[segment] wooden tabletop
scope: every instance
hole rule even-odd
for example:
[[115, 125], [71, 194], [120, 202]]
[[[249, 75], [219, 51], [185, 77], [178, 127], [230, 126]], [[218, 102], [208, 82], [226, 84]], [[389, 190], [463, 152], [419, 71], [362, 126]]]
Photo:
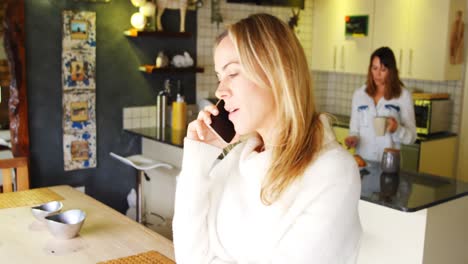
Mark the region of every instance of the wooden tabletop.
[[84, 194], [68, 186], [55, 186], [49, 188], [58, 194], [64, 197], [62, 211], [78, 208], [85, 211], [87, 215], [79, 236], [69, 240], [61, 240], [53, 237], [47, 228], [46, 224], [35, 219], [31, 213], [30, 207], [24, 207], [5, 209], [0, 209], [0, 263], [58, 263], [93, 263], [133, 255], [151, 250], [157, 251], [173, 260], [174, 256], [173, 245], [171, 241], [130, 219], [111, 208]]

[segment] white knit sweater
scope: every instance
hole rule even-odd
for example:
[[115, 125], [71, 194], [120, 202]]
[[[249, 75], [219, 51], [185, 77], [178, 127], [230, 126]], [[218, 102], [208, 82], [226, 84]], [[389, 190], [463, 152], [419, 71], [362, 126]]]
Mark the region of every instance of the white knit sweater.
[[325, 130], [325, 140], [318, 159], [309, 166], [302, 177], [290, 186], [278, 201], [269, 206], [262, 204], [260, 197], [261, 183], [266, 173], [271, 155], [269, 150], [259, 153], [254, 150], [260, 143], [258, 139], [252, 138], [238, 145], [219, 163], [215, 162], [222, 150], [201, 142], [185, 139], [182, 169], [178, 179], [173, 227], [176, 260], [178, 264], [245, 263], [275, 263], [288, 264], [305, 263], [309, 264], [344, 263], [355, 263], [359, 246], [361, 228], [358, 212], [358, 204], [361, 189], [359, 173], [353, 157], [338, 144], [327, 122], [323, 122]]

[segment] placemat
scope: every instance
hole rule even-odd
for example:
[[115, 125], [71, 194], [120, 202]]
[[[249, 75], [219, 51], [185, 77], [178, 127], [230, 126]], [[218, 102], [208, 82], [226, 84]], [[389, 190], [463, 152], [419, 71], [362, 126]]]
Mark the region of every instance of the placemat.
[[63, 200], [64, 198], [48, 188], [38, 188], [34, 189], [22, 191], [5, 193], [0, 193], [0, 209], [20, 207], [29, 206], [33, 206], [53, 201]]
[[116, 259], [103, 262], [99, 262], [98, 264], [175, 264], [175, 262], [163, 255], [156, 251], [150, 251], [142, 253], [139, 254], [121, 258]]

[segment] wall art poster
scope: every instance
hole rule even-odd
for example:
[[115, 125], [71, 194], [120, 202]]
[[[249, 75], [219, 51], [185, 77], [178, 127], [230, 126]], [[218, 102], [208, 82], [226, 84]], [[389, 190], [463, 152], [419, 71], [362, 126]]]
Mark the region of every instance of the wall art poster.
[[82, 133], [70, 134], [64, 134], [64, 166], [66, 171], [81, 169], [92, 168], [96, 167], [96, 135], [86, 131]]
[[95, 64], [96, 58], [96, 13], [87, 11], [76, 11], [64, 10], [63, 14], [62, 63], [62, 88], [63, 94], [62, 98], [63, 112], [63, 140], [64, 162], [64, 170], [67, 171], [80, 169], [93, 168], [97, 166], [96, 151], [96, 104], [95, 94], [96, 84], [95, 80], [96, 70]]
[[95, 55], [91, 52], [86, 52], [70, 51], [62, 54], [62, 82], [64, 90], [79, 89], [95, 89]]

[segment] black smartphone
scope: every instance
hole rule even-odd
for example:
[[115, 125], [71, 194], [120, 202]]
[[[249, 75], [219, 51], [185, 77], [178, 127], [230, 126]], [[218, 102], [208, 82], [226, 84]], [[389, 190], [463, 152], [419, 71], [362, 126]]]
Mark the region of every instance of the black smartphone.
[[224, 141], [227, 143], [230, 143], [234, 137], [236, 133], [234, 128], [234, 124], [229, 120], [229, 112], [226, 111], [224, 107], [225, 104], [223, 100], [219, 100], [216, 105], [219, 112], [220, 113], [216, 116], [212, 115], [211, 118], [211, 122], [210, 126], [215, 133]]

